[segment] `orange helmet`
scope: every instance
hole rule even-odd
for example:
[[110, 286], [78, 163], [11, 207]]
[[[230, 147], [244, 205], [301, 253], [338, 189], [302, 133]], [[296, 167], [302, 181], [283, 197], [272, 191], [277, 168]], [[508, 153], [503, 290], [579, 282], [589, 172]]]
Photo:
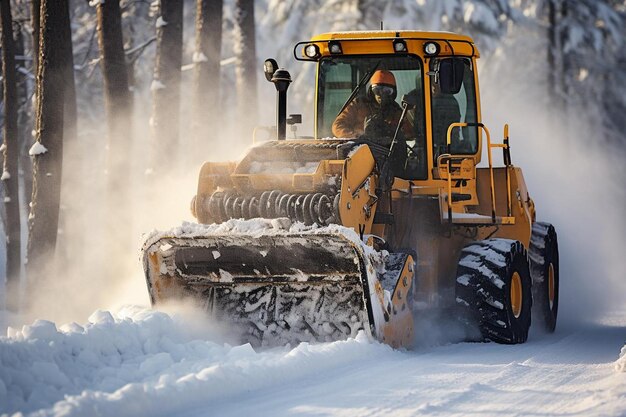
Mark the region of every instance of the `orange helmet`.
[[396, 88], [396, 83], [395, 78], [392, 72], [385, 70], [378, 70], [374, 72], [371, 78], [371, 85], [375, 85], [382, 84], [391, 86]]
[[373, 90], [379, 86], [385, 86], [390, 87], [393, 89], [392, 93], [388, 96], [391, 100], [395, 100], [397, 94], [395, 77], [392, 72], [385, 70], [376, 70], [370, 80], [371, 85], [368, 91], [369, 98], [374, 98], [374, 92]]

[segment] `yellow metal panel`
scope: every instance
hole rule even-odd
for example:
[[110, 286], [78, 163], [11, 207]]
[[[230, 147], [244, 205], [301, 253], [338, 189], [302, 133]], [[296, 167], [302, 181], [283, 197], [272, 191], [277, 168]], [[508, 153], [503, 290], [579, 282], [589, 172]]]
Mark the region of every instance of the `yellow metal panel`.
[[[412, 312], [412, 307], [408, 301], [409, 293], [413, 291], [414, 266], [414, 260], [412, 256], [408, 256], [402, 271], [391, 296], [391, 304], [389, 314], [389, 321], [384, 324], [383, 331], [383, 341], [396, 348], [401, 347], [409, 347], [413, 344], [414, 330]], [[380, 288], [381, 293], [383, 288]]]
[[422, 38], [443, 39], [473, 42], [472, 38], [466, 35], [458, 34], [450, 32], [434, 31], [396, 30], [384, 30], [380, 31], [347, 31], [329, 32], [317, 35], [312, 38], [312, 40], [354, 39], [389, 38], [395, 38], [397, 33], [402, 38]]
[[192, 214], [197, 218], [199, 223], [205, 223], [209, 221], [208, 213], [206, 212], [204, 203], [218, 187], [232, 187], [231, 174], [235, 169], [237, 162], [205, 162], [201, 168], [199, 175], [197, 192], [192, 202]]
[[376, 185], [376, 177], [374, 174], [375, 162], [371, 152], [367, 146], [361, 146], [348, 157], [344, 162], [339, 208], [341, 223], [345, 226], [354, 228], [357, 233], [361, 232], [369, 234], [372, 226], [376, 205], [377, 198], [375, 194]]
[[[431, 104], [432, 100], [431, 78], [430, 76], [424, 76], [423, 78], [425, 99], [424, 108], [424, 115], [426, 123], [425, 125], [426, 131], [424, 134], [426, 138], [426, 152], [428, 171], [428, 180], [433, 179], [433, 167], [434, 155], [432, 133], [433, 135], [432, 116], [432, 108]], [[426, 73], [429, 64], [429, 60], [426, 60], [424, 71]]]
[[[472, 65], [474, 77], [475, 94], [476, 102], [476, 122], [481, 124], [482, 120], [481, 104], [480, 97], [479, 82], [477, 64], [477, 56], [472, 59]], [[483, 133], [482, 129], [478, 129], [478, 148], [475, 159], [477, 166], [481, 161], [482, 151]]]
[[446, 40], [450, 42], [466, 43], [473, 44], [474, 42], [472, 38], [468, 36], [449, 32], [427, 31], [422, 31], [402, 30], [398, 31], [392, 30], [382, 31], [358, 31], [332, 32], [320, 34], [311, 38], [311, 42], [318, 41], [323, 41], [349, 39], [367, 39], [371, 40], [382, 39], [402, 38], [404, 39], [411, 38], [433, 40]]
[[[492, 236], [518, 240], [528, 247], [532, 228], [532, 216], [533, 204], [528, 194], [521, 169], [512, 166], [493, 168], [496, 197], [496, 214], [503, 218], [502, 225]], [[477, 168], [477, 191], [480, 204], [474, 211], [479, 214], [489, 215], [491, 211], [491, 204], [489, 196], [489, 168]], [[511, 217], [504, 216], [507, 210], [506, 193], [507, 187], [505, 170], [509, 170], [510, 185], [511, 189], [512, 213]], [[479, 238], [484, 238], [493, 232], [489, 230], [479, 230]]]
[[[439, 177], [443, 179], [450, 176], [452, 180], [467, 179], [467, 180], [475, 178], [475, 160], [474, 156], [460, 156], [443, 154], [439, 156], [437, 166]], [[452, 159], [452, 173], [449, 172], [448, 159]]]

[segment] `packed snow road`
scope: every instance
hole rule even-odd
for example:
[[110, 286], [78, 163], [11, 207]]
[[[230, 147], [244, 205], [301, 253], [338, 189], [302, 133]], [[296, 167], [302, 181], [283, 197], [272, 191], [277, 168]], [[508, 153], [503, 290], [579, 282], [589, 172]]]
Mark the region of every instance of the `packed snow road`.
[[[617, 314], [594, 324], [563, 326], [553, 335], [532, 335], [526, 344], [514, 346], [490, 344], [451, 344], [408, 351], [398, 351], [362, 337], [341, 342], [280, 348], [257, 352], [247, 345], [235, 346], [215, 342], [217, 330], [197, 317], [170, 315], [130, 306], [115, 313], [95, 312], [84, 326], [75, 324], [60, 326], [41, 320], [20, 329], [9, 329], [8, 337], [0, 339], [0, 413], [9, 415], [18, 412], [28, 415], [102, 416], [290, 416], [336, 416], [483, 415], [626, 416], [626, 355], [618, 359], [626, 340], [626, 314]], [[211, 340], [199, 339], [198, 334], [213, 334]]]

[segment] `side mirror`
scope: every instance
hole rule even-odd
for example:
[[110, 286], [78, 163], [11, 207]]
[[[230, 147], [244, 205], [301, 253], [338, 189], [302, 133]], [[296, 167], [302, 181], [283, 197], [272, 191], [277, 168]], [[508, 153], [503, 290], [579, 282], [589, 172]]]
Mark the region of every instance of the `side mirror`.
[[264, 65], [264, 74], [267, 80], [267, 81], [271, 82], [274, 74], [278, 69], [278, 65], [276, 60], [270, 58], [265, 60]]
[[465, 66], [463, 59], [455, 58], [446, 58], [441, 60], [439, 66], [439, 83], [441, 92], [447, 94], [457, 94], [460, 90], [463, 82]]
[[289, 125], [301, 124], [302, 122], [302, 115], [300, 114], [292, 114], [287, 117], [286, 122]]

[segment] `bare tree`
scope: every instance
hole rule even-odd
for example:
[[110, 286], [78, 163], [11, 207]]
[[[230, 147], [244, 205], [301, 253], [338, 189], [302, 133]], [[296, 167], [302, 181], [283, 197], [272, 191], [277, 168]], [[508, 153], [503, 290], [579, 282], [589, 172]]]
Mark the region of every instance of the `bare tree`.
[[153, 96], [153, 105], [152, 122], [155, 150], [152, 169], [158, 172], [166, 172], [172, 168], [172, 161], [176, 161], [176, 157], [179, 135], [180, 89], [182, 56], [183, 22], [183, 2], [176, 0], [160, 0], [160, 12], [157, 22], [157, 49], [154, 78], [152, 86]]
[[196, 0], [196, 24], [195, 29], [196, 43], [195, 52], [193, 57], [194, 65], [194, 128], [195, 144], [194, 149], [203, 157], [208, 150], [211, 140], [216, 136], [215, 132], [219, 127], [217, 110], [220, 102], [220, 70], [222, 31], [223, 0]]
[[[41, 16], [40, 12], [41, 6], [41, 0], [31, 0], [31, 11], [32, 59], [31, 71], [36, 79], [38, 72], [38, 66], [40, 50], [40, 20]], [[24, 146], [22, 151], [24, 166], [30, 166], [24, 176], [24, 194], [26, 196], [26, 201], [29, 205], [33, 192], [33, 179], [32, 164], [28, 152], [32, 138], [32, 135], [26, 138], [28, 143]], [[32, 116], [31, 127], [34, 129], [36, 114], [37, 110], [35, 101], [31, 109], [31, 118]], [[36, 94], [36, 90], [37, 86], [35, 84], [33, 93]]]
[[564, 73], [566, 69], [564, 66], [563, 41], [563, 18], [566, 6], [562, 0], [548, 0], [547, 4], [548, 24], [548, 51], [548, 93], [550, 100], [550, 104], [559, 110], [563, 111], [565, 107], [565, 96]]
[[64, 104], [65, 109], [64, 120], [64, 140], [65, 144], [72, 144], [76, 141], [77, 133], [77, 114], [76, 93], [74, 73], [74, 63], [72, 43], [71, 24], [69, 7], [61, 7], [61, 13], [62, 21], [59, 28], [59, 36], [64, 39], [70, 39], [69, 43], [62, 48], [63, 57], [61, 58], [65, 61], [63, 78], [65, 95]]
[[[125, 178], [129, 171], [130, 162], [128, 156], [129, 138], [132, 124], [131, 120], [132, 98], [129, 89], [128, 74], [124, 51], [119, 0], [110, 0], [97, 4], [98, 32], [98, 38], [101, 56], [101, 68], [104, 80], [105, 100], [105, 105], [108, 123], [108, 148], [109, 152], [107, 166], [109, 176], [108, 183], [110, 194], [128, 194]], [[122, 229], [130, 223], [125, 221], [125, 225], [119, 224]], [[122, 200], [126, 199], [122, 196]]]
[[57, 239], [63, 155], [63, 147], [65, 88], [65, 76], [71, 63], [67, 61], [67, 50], [71, 50], [71, 38], [67, 36], [70, 32], [68, 28], [61, 28], [69, 23], [65, 18], [68, 8], [68, 0], [41, 0], [41, 23], [37, 91], [37, 101], [35, 135], [37, 143], [30, 149], [33, 157], [33, 192], [30, 216], [27, 271], [32, 284], [42, 280], [46, 264], [53, 259]]
[[31, 22], [33, 42], [33, 72], [35, 75], [39, 73], [37, 68], [39, 59], [40, 33], [40, 22], [41, 0], [31, 0]]
[[119, 274], [125, 266], [123, 262], [125, 255], [130, 251], [132, 246], [130, 230], [131, 226], [132, 205], [129, 180], [130, 166], [130, 146], [132, 142], [132, 96], [129, 88], [128, 73], [123, 41], [120, 4], [119, 0], [108, 0], [97, 4], [97, 31], [101, 58], [100, 64], [104, 82], [105, 107], [108, 127], [107, 140], [107, 169], [106, 216], [103, 224], [105, 228], [104, 238], [111, 248], [110, 258], [116, 262], [108, 262], [102, 266], [109, 275]]
[[7, 307], [15, 312], [19, 307], [19, 287], [21, 263], [21, 236], [18, 179], [19, 149], [18, 118], [18, 97], [15, 64], [15, 48], [13, 34], [10, 0], [0, 0], [0, 24], [2, 32], [2, 58], [4, 109], [4, 127], [3, 131], [4, 165], [2, 178], [5, 190], [5, 198], [4, 198], [6, 218], [5, 230], [7, 234], [7, 263], [6, 267], [7, 285]]
[[238, 114], [242, 115], [245, 121], [241, 127], [244, 130], [240, 132], [243, 135], [248, 134], [257, 122], [258, 113], [257, 104], [257, 77], [256, 48], [254, 6], [254, 0], [236, 0], [235, 13], [236, 28], [235, 33], [236, 75], [236, 87], [238, 103]]
[[[69, 47], [63, 48], [63, 60], [69, 64], [64, 67], [63, 82], [64, 80], [64, 132], [63, 136], [65, 159], [74, 162], [71, 171], [66, 170], [62, 182], [69, 186], [64, 189], [70, 188], [76, 189], [75, 179], [80, 176], [80, 163], [78, 163], [80, 157], [77, 151], [77, 112], [76, 91], [74, 73], [74, 61], [72, 45], [70, 41]], [[57, 244], [57, 260], [61, 268], [65, 269], [67, 265], [71, 261], [68, 253], [67, 242], [64, 238], [64, 234], [60, 234]], [[63, 8], [62, 21], [58, 30], [65, 32], [60, 35], [71, 40], [71, 24], [69, 8]], [[65, 231], [72, 215], [67, 205], [61, 207], [59, 215], [59, 229]], [[68, 192], [62, 189], [61, 199], [64, 199], [64, 193]], [[76, 248], [83, 248], [83, 245], [76, 244]], [[75, 239], [82, 239], [82, 235], [78, 235]]]
[[23, 25], [14, 23], [14, 35], [16, 50], [15, 56], [23, 58], [17, 62], [17, 81], [19, 106], [18, 111], [18, 131], [20, 147], [19, 152], [19, 167], [21, 184], [20, 188], [22, 192], [20, 196], [20, 200], [23, 206], [28, 204], [32, 195], [32, 166], [30, 157], [28, 151], [32, 143], [32, 115], [33, 106], [31, 105], [30, 92], [32, 87], [29, 70], [26, 65], [27, 59], [25, 55], [25, 42], [24, 29]]

